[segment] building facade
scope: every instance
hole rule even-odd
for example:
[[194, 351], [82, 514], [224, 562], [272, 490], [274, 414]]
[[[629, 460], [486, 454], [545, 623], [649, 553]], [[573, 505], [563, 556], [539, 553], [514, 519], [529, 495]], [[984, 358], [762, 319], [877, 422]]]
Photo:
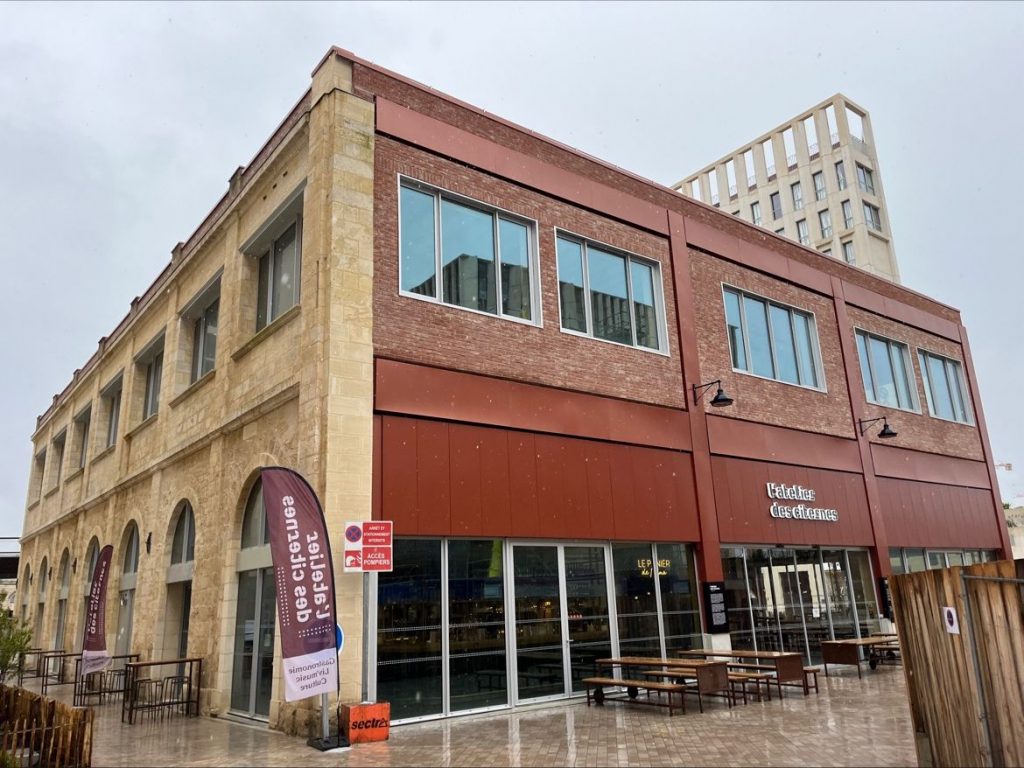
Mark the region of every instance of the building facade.
[[[982, 559], [1010, 554], [966, 332], [957, 311], [570, 149], [334, 48], [315, 69], [309, 88], [254, 160], [231, 177], [228, 192], [38, 421], [22, 543], [20, 614], [34, 624], [38, 646], [79, 648], [86, 586], [100, 546], [115, 546], [107, 647], [155, 658], [203, 656], [203, 712], [251, 718], [294, 733], [318, 727], [317, 701], [284, 704], [273, 578], [258, 471], [276, 464], [300, 471], [318, 492], [335, 542], [347, 520], [393, 519], [395, 571], [377, 575], [335, 573], [345, 646], [341, 659], [342, 700], [390, 700], [395, 720], [436, 717], [574, 696], [593, 658], [616, 653], [665, 652], [702, 643], [799, 650], [814, 659], [822, 637], [856, 636], [880, 625], [886, 575], [942, 558]], [[725, 589], [728, 626], [714, 633], [701, 590], [716, 581]], [[724, 409], [710, 406], [708, 382], [718, 382], [735, 401]], [[882, 440], [877, 420], [884, 418], [899, 435]]]
[[674, 188], [686, 195], [718, 207], [742, 219], [895, 282], [901, 281], [886, 207], [876, 146], [868, 112], [841, 94], [836, 95], [752, 141], [676, 184]]

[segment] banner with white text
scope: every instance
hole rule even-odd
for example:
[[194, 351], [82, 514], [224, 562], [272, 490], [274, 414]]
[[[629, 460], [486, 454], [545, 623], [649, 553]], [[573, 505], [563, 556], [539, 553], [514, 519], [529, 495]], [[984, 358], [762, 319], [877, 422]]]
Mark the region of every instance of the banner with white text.
[[83, 676], [104, 670], [110, 663], [111, 659], [106, 649], [105, 614], [106, 610], [106, 590], [113, 550], [112, 545], [105, 545], [100, 552], [93, 572], [86, 611], [81, 668], [81, 672]]
[[261, 469], [263, 493], [275, 580], [285, 683], [285, 700], [292, 701], [338, 691], [339, 684], [334, 581], [330, 546], [323, 512], [315, 493], [302, 476], [289, 469], [274, 467]]

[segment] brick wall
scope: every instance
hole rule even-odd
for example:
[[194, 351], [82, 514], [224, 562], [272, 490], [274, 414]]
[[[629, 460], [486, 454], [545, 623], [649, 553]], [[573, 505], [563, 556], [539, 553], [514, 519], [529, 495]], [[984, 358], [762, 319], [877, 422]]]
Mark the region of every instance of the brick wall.
[[[666, 307], [675, 306], [666, 240], [582, 210], [383, 137], [378, 137], [375, 175], [376, 197], [375, 223], [374, 342], [376, 355], [570, 389], [677, 407], [685, 407], [674, 317], [668, 321], [669, 356], [566, 334], [560, 330], [554, 229], [558, 227], [661, 263], [661, 275]], [[398, 174], [402, 174], [538, 221], [543, 327], [536, 327], [398, 295]]]

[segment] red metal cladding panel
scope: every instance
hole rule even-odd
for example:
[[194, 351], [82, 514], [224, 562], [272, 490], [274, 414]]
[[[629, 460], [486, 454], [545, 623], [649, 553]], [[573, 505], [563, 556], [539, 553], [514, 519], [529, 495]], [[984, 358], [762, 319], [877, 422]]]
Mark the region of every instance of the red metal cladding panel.
[[876, 475], [899, 479], [964, 486], [976, 488], [990, 488], [988, 468], [985, 462], [922, 452], [891, 446], [871, 443], [871, 452]]
[[449, 429], [450, 449], [450, 486], [452, 515], [451, 520], [451, 535], [456, 536], [468, 536], [481, 534], [484, 528], [482, 506], [481, 477], [481, 446], [485, 430], [467, 428], [452, 424]]
[[512, 536], [519, 537], [535, 536], [541, 525], [540, 496], [539, 488], [540, 482], [537, 469], [537, 453], [536, 436], [530, 433], [522, 433], [509, 432], [508, 436], [509, 446], [509, 471], [511, 494], [513, 500], [510, 524], [510, 532]]
[[521, 508], [519, 494], [522, 487], [527, 484], [528, 478], [510, 474], [510, 442], [516, 435], [502, 430], [488, 429], [480, 439], [479, 455], [481, 514], [481, 527], [478, 533], [485, 536], [504, 537], [511, 535], [512, 527], [513, 499], [515, 499], [515, 511], [518, 515]]
[[613, 472], [612, 457], [613, 447], [606, 443], [591, 441], [584, 445], [584, 455], [590, 515], [590, 531], [593, 538], [610, 539], [614, 538], [614, 524], [615, 514], [611, 480]]
[[[714, 456], [712, 462], [719, 513], [719, 531], [722, 542], [803, 545], [866, 546], [872, 543], [872, 532], [862, 478], [856, 474]], [[774, 501], [787, 506], [803, 505], [814, 508], [835, 509], [839, 515], [837, 521], [774, 518], [769, 511]], [[766, 487], [770, 483], [814, 489], [815, 500], [770, 499]]]
[[382, 436], [381, 463], [381, 518], [394, 520], [396, 532], [408, 535], [420, 532], [417, 511], [417, 444], [416, 421], [405, 419], [383, 418], [381, 429]]
[[417, 497], [419, 534], [451, 535], [451, 509], [450, 504], [451, 488], [450, 471], [451, 459], [449, 439], [449, 425], [442, 422], [418, 421], [417, 426], [417, 479]]
[[878, 484], [891, 547], [968, 548], [995, 549], [1001, 546], [1001, 534], [996, 520], [991, 511], [992, 503], [990, 490], [884, 478], [878, 478]]

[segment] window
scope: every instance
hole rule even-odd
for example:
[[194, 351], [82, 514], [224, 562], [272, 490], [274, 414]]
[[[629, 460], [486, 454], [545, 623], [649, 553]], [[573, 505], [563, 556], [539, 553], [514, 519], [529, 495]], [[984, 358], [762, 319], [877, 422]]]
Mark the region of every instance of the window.
[[809, 229], [805, 218], [796, 222], [798, 238], [800, 243], [804, 245], [808, 245], [810, 241], [809, 234]]
[[752, 149], [748, 149], [743, 154], [743, 158], [747, 179], [748, 188], [752, 188], [756, 186], [756, 170], [754, 164], [754, 157]]
[[731, 198], [737, 196], [737, 188], [735, 166], [735, 161], [731, 159], [726, 162], [725, 167], [729, 194]]
[[846, 190], [847, 184], [845, 172], [845, 167], [843, 161], [838, 161], [835, 166], [838, 188], [840, 190]]
[[50, 483], [50, 488], [55, 488], [60, 484], [66, 441], [66, 429], [60, 432], [52, 441], [52, 465]]
[[119, 374], [114, 380], [107, 385], [101, 393], [102, 403], [106, 413], [106, 436], [105, 447], [109, 447], [115, 444], [117, 436], [123, 384], [123, 377]]
[[74, 421], [75, 435], [75, 440], [77, 444], [77, 468], [84, 468], [86, 464], [88, 451], [91, 419], [91, 406], [85, 408], [76, 416]]
[[775, 174], [775, 168], [774, 153], [772, 139], [768, 138], [761, 143], [762, 152], [765, 164], [767, 175], [770, 180]]
[[973, 423], [966, 397], [963, 377], [960, 362], [925, 351], [919, 350], [919, 360], [930, 414], [935, 417], [969, 424]]
[[770, 202], [774, 220], [778, 220], [783, 216], [780, 193], [776, 192], [770, 195]]
[[495, 210], [467, 203], [428, 187], [403, 183], [401, 190], [401, 292], [467, 309], [517, 320], [534, 321], [534, 267], [533, 228], [526, 220]]
[[787, 164], [789, 168], [795, 167], [797, 162], [795, 142], [793, 129], [791, 127], [783, 130], [783, 142], [787, 160]]
[[690, 184], [691, 192], [691, 197], [697, 200], [702, 200], [701, 195], [700, 182], [699, 178], [692, 180]]
[[812, 388], [821, 388], [819, 370], [818, 343], [813, 315], [726, 287], [723, 292], [733, 369], [768, 378]]
[[858, 185], [862, 191], [871, 194], [875, 194], [875, 190], [873, 180], [873, 172], [867, 168], [858, 163], [856, 166]]
[[46, 449], [44, 448], [35, 455], [33, 463], [31, 485], [32, 492], [31, 497], [33, 501], [38, 500], [41, 496], [46, 460]]
[[869, 227], [877, 231], [881, 231], [882, 228], [879, 208], [870, 204], [865, 202], [863, 206], [866, 222]]
[[762, 221], [761, 213], [761, 209], [759, 201], [756, 201], [751, 204], [751, 212], [752, 222], [756, 225], [761, 225]]
[[793, 202], [794, 210], [797, 211], [803, 208], [802, 188], [800, 182], [797, 182], [791, 185], [791, 193]]
[[809, 156], [813, 156], [818, 154], [819, 149], [817, 136], [815, 118], [811, 115], [804, 119], [803, 124], [807, 148]]
[[785, 228], [784, 226], [775, 230], [775, 233], [780, 235], [784, 235], [785, 233]]
[[[162, 333], [157, 338], [150, 342], [136, 358], [136, 363], [139, 374], [136, 381], [142, 380], [144, 388], [142, 394], [142, 417], [143, 421], [155, 415], [159, 407], [164, 347], [164, 337]], [[133, 391], [138, 392], [137, 388]]]
[[831, 248], [824, 248], [820, 250], [822, 254], [827, 256], [831, 256], [832, 252]]
[[914, 381], [910, 374], [912, 370], [908, 348], [905, 344], [874, 335], [861, 330], [856, 330], [856, 339], [862, 376], [866, 397], [869, 402], [884, 406], [906, 410], [916, 410], [917, 406], [914, 396]]
[[618, 343], [657, 350], [663, 347], [661, 330], [662, 302], [660, 271], [656, 264], [649, 262], [560, 234], [557, 238], [557, 256], [562, 329]]
[[825, 111], [830, 140], [833, 146], [837, 145], [839, 141], [839, 136], [834, 105], [831, 104], [826, 107]]
[[713, 205], [718, 206], [720, 201], [717, 171], [715, 168], [708, 172], [708, 182], [710, 193], [710, 198]]
[[847, 200], [842, 202], [842, 209], [845, 229], [851, 229], [854, 225], [854, 221], [851, 202]]
[[194, 561], [195, 541], [195, 522], [194, 515], [191, 505], [186, 501], [182, 505], [172, 538], [171, 559], [171, 565], [182, 564]]
[[283, 233], [273, 240], [258, 260], [258, 281], [256, 331], [262, 329], [299, 302], [299, 274], [301, 265], [300, 250], [300, 223], [297, 219]]
[[191, 381], [194, 382], [214, 369], [218, 328], [219, 298], [204, 310], [201, 316], [193, 322], [193, 346], [191, 370]]
[[820, 171], [813, 174], [812, 178], [815, 190], [815, 197], [817, 201], [821, 201], [825, 199], [827, 192], [825, 180], [823, 172]]
[[855, 264], [855, 258], [854, 249], [852, 241], [848, 241], [841, 244], [844, 260], [849, 264]]
[[846, 114], [849, 130], [852, 137], [861, 141], [865, 141], [863, 121], [863, 116], [859, 113], [855, 111], [846, 105]]
[[819, 211], [818, 215], [822, 238], [832, 237], [832, 230], [830, 212], [827, 208], [826, 210]]

